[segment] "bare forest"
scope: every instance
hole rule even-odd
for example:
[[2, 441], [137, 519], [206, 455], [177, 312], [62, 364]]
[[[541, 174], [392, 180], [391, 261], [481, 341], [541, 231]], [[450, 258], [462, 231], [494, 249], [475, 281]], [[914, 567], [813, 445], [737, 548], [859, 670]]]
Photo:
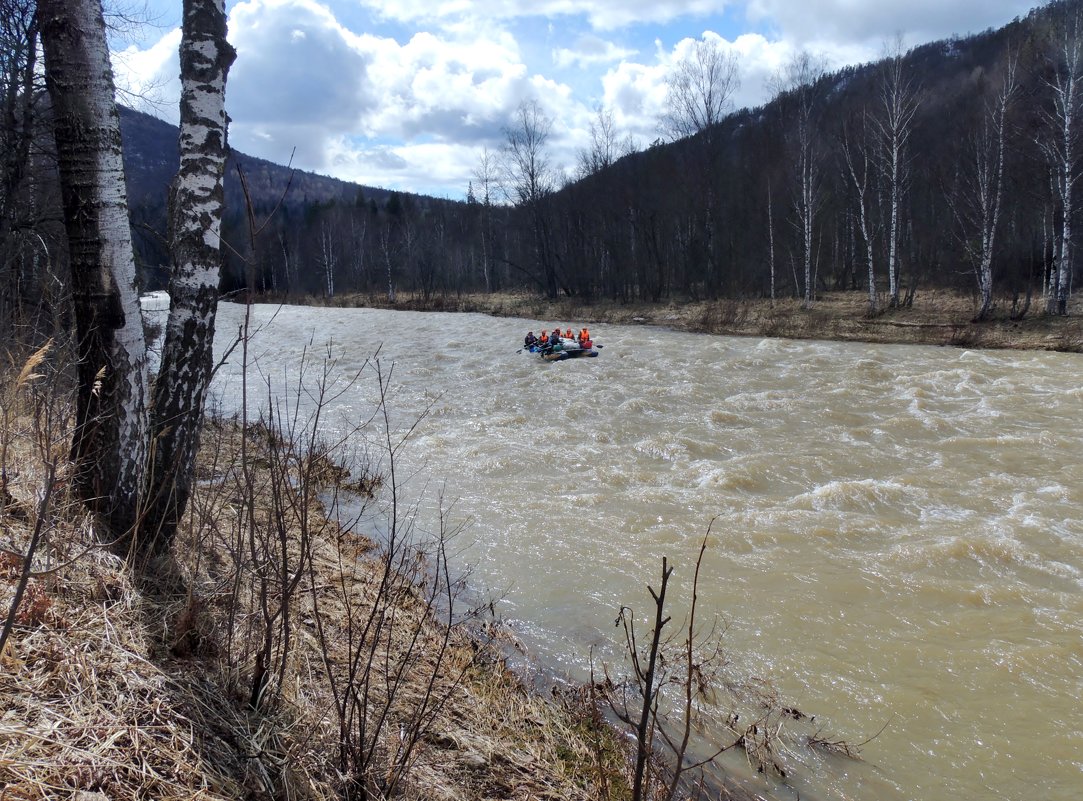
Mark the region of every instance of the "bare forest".
[[[776, 77], [773, 100], [761, 108], [730, 111], [735, 66], [710, 46], [700, 47], [671, 79], [669, 113], [659, 121], [659, 139], [641, 150], [619, 131], [610, 112], [599, 108], [590, 145], [572, 166], [553, 163], [551, 137], [555, 121], [535, 102], [525, 101], [504, 129], [504, 142], [481, 153], [462, 202], [360, 187], [234, 155], [226, 179], [224, 292], [247, 289], [280, 297], [364, 295], [393, 301], [400, 292], [427, 299], [469, 292], [524, 291], [552, 298], [648, 302], [745, 298], [799, 298], [807, 306], [823, 293], [842, 289], [867, 291], [870, 314], [910, 302], [917, 287], [953, 289], [976, 296], [979, 319], [990, 313], [994, 296], [1009, 314], [1065, 313], [1074, 275], [1074, 242], [1083, 56], [1080, 2], [1049, 3], [998, 31], [922, 45], [906, 52], [896, 44], [881, 61], [827, 73], [813, 54], [800, 54]], [[4, 159], [0, 204], [3, 231], [1, 319], [8, 326], [15, 313], [60, 314], [66, 273], [46, 99], [35, 82], [36, 30], [28, 0], [5, 0]], [[124, 112], [125, 159], [139, 275], [145, 289], [164, 287], [168, 269], [165, 186], [176, 169], [176, 136], [163, 124]], [[240, 176], [248, 183], [259, 235], [250, 239]]]

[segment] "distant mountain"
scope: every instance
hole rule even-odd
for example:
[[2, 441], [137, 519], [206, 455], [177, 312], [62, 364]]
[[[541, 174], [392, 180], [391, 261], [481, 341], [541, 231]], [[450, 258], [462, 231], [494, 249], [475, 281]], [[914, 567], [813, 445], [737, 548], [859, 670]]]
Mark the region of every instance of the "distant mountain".
[[[160, 288], [166, 278], [165, 266], [168, 262], [164, 239], [166, 229], [168, 190], [179, 164], [178, 127], [147, 114], [121, 105], [120, 114], [127, 188], [139, 260], [148, 278], [148, 289]], [[233, 151], [227, 163], [225, 190], [227, 220], [244, 220], [244, 202], [237, 166], [244, 172], [254, 208], [258, 214], [268, 214], [282, 199], [282, 213], [293, 214], [318, 205], [372, 203], [385, 206], [393, 193], [402, 197], [408, 194], [349, 182], [276, 164], [272, 162]], [[450, 201], [422, 196], [411, 196], [415, 205], [420, 207]]]
[[[287, 205], [298, 207], [308, 204], [334, 202], [354, 202], [360, 192], [367, 198], [383, 204], [391, 194], [390, 190], [357, 184], [310, 172], [293, 169], [238, 152], [233, 150], [227, 168], [227, 203], [231, 208], [242, 201], [237, 173], [237, 164], [245, 172], [254, 204], [276, 203], [288, 184]], [[145, 113], [121, 106], [120, 113], [129, 196], [138, 200], [152, 194], [166, 190], [178, 166], [178, 127]]]

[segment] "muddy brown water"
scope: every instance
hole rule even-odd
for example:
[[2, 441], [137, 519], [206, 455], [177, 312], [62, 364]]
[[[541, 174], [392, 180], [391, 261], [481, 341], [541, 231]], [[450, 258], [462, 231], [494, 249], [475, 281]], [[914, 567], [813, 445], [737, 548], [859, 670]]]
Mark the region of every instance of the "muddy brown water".
[[[411, 494], [424, 496], [421, 525], [432, 527], [437, 494], [454, 503], [450, 518], [467, 526], [456, 542], [456, 564], [499, 599], [497, 609], [542, 666], [585, 679], [592, 647], [597, 658], [619, 662], [616, 610], [624, 603], [647, 615], [647, 583], [657, 586], [662, 556], [675, 565], [675, 618], [682, 616], [699, 541], [714, 520], [698, 596], [704, 620], [721, 619], [730, 675], [768, 681], [786, 703], [816, 717], [816, 729], [856, 744], [875, 734], [857, 762], [807, 747], [796, 726], [781, 755], [789, 774], [785, 782], [751, 774], [740, 756], [726, 764], [760, 794], [782, 798], [859, 799], [1079, 799], [1083, 789], [1083, 357], [1077, 355], [713, 337], [642, 327], [600, 326], [591, 332], [603, 348], [599, 358], [547, 364], [517, 350], [524, 333], [559, 322], [375, 310], [254, 307], [258, 332], [250, 345], [262, 375], [280, 392], [306, 349], [334, 353], [336, 376], [347, 376], [380, 346], [383, 367], [394, 365], [390, 400], [394, 426], [403, 430], [425, 412], [398, 465]], [[344, 429], [372, 408], [372, 382], [347, 389], [322, 416], [329, 431]], [[236, 408], [237, 352], [216, 379], [215, 403]], [[219, 346], [238, 325], [243, 307], [221, 305]]]

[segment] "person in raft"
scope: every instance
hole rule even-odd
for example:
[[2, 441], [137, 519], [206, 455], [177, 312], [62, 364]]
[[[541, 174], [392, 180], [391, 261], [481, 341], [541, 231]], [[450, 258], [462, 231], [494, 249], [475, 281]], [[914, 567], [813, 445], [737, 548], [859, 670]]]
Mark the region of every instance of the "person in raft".
[[575, 342], [581, 348], [590, 350], [593, 346], [588, 329], [584, 327], [575, 335], [570, 327], [563, 334], [557, 326], [550, 335], [547, 329], [542, 329], [540, 337], [535, 337], [533, 331], [528, 332], [524, 340], [524, 348], [532, 348], [547, 353], [564, 350], [566, 339], [568, 346]]

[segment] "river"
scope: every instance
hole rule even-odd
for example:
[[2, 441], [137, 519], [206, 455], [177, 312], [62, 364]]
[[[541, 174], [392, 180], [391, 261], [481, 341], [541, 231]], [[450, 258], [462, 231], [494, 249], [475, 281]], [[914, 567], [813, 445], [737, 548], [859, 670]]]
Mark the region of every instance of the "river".
[[[467, 524], [455, 557], [473, 583], [500, 598], [497, 608], [542, 666], [577, 679], [586, 678], [590, 652], [617, 663], [615, 616], [622, 603], [646, 617], [648, 583], [657, 588], [663, 555], [673, 564], [678, 605], [686, 600], [697, 548], [713, 519], [698, 595], [702, 621], [721, 620], [729, 672], [769, 682], [784, 702], [816, 717], [815, 729], [855, 744], [865, 741], [860, 761], [824, 754], [794, 738], [784, 754], [786, 781], [751, 775], [744, 780], [765, 797], [891, 801], [995, 798], [1076, 801], [1083, 785], [1083, 356], [706, 336], [645, 327], [601, 325], [591, 331], [603, 348], [598, 358], [549, 363], [517, 351], [525, 332], [554, 322], [433, 313], [257, 306], [250, 351], [275, 387], [296, 368], [305, 349], [334, 353], [337, 374], [346, 377], [378, 349], [385, 369], [394, 363], [390, 403], [396, 427], [404, 428], [424, 414], [399, 462], [409, 490], [454, 500], [452, 519]], [[371, 409], [372, 381], [363, 381], [337, 399], [324, 418], [331, 428], [347, 426]], [[215, 379], [215, 404], [236, 409], [237, 351]], [[219, 313], [219, 350], [242, 318], [243, 306], [223, 303]], [[726, 764], [738, 774], [748, 766], [739, 756]]]

